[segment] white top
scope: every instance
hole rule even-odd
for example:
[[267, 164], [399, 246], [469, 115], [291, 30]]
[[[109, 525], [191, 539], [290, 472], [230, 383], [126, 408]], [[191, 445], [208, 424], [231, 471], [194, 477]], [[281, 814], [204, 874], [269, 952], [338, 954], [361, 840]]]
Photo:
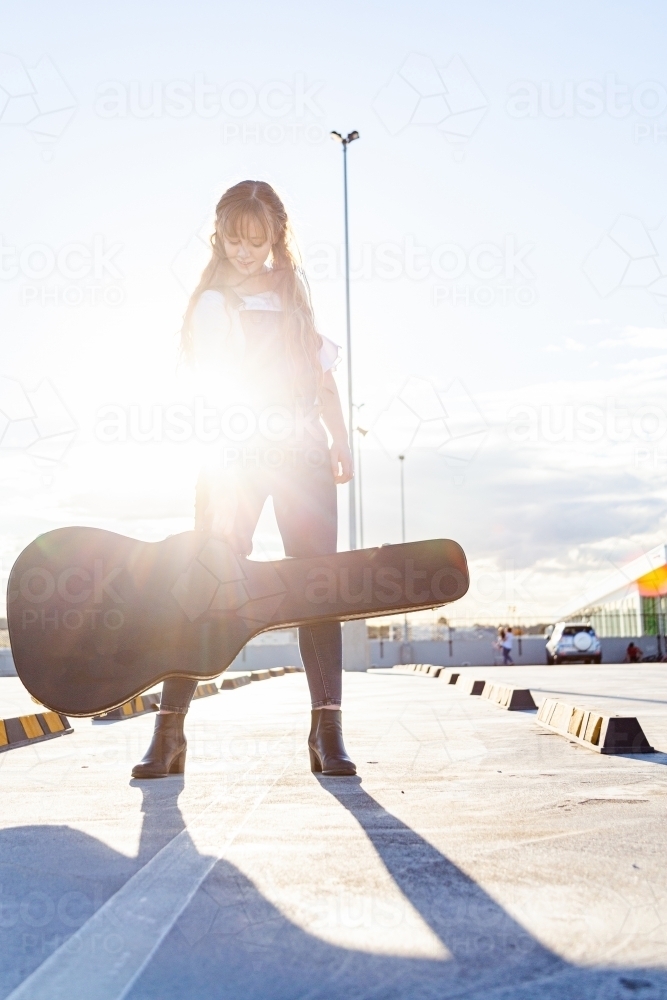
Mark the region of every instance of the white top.
[[506, 649], [511, 651], [513, 646], [513, 633], [508, 632], [505, 637], [502, 643], [502, 647]]
[[[228, 358], [230, 352], [236, 360], [242, 356], [245, 344], [245, 338], [238, 316], [237, 310], [227, 308], [223, 294], [217, 290], [207, 289], [200, 296], [192, 313], [192, 327], [196, 356], [199, 361], [211, 363], [222, 362]], [[280, 297], [276, 292], [269, 291], [251, 295], [240, 296], [243, 302], [242, 309], [276, 312], [282, 312]], [[340, 347], [327, 337], [322, 336], [322, 346], [319, 353], [323, 373], [336, 367], [339, 357]]]

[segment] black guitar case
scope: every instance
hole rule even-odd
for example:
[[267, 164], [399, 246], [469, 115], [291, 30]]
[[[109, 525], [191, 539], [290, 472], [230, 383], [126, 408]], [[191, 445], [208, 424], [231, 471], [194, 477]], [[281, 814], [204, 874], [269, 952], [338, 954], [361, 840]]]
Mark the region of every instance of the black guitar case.
[[71, 716], [90, 716], [115, 708], [169, 676], [178, 674], [204, 680], [221, 675], [252, 636], [271, 629], [421, 610], [447, 604], [462, 598], [470, 585], [463, 549], [452, 540], [429, 540], [308, 558], [261, 562], [238, 557], [226, 543], [201, 531], [186, 532], [152, 544], [95, 528], [71, 527], [54, 530], [37, 538], [21, 553], [11, 571], [8, 587], [8, 624], [13, 657], [20, 680], [38, 701], [54, 711]]

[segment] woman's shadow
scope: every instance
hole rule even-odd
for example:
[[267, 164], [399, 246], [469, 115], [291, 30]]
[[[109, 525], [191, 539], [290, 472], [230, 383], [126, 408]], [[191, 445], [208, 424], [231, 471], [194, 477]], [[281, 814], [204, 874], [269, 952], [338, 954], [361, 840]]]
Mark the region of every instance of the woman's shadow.
[[[65, 942], [111, 897], [166, 844], [185, 828], [177, 798], [183, 787], [182, 776], [174, 776], [166, 781], [153, 783], [153, 787], [143, 789], [142, 819], [138, 850], [118, 851], [103, 840], [66, 825], [39, 824], [10, 827], [0, 830], [0, 925], [3, 945], [0, 955], [0, 996], [4, 996]], [[125, 840], [137, 844], [129, 829]]]
[[[160, 1000], [209, 995], [217, 998], [271, 1000], [453, 996], [488, 997], [492, 994], [534, 999], [537, 982], [560, 984], [553, 996], [593, 995], [610, 976], [621, 995], [652, 996], [645, 991], [656, 973], [634, 970], [624, 976], [623, 971], [585, 970], [570, 966], [533, 937], [464, 872], [407, 825], [387, 811], [363, 789], [360, 779], [319, 778], [319, 786], [354, 817], [401, 893], [443, 945], [449, 957], [438, 959], [379, 954], [333, 944], [287, 918], [231, 861], [211, 859], [211, 867], [201, 886], [129, 993], [130, 1000]], [[137, 855], [126, 856], [85, 833], [63, 826], [29, 826], [0, 831], [0, 923], [3, 929], [3, 957], [0, 964], [0, 995], [16, 986], [170, 841], [187, 829], [178, 802], [183, 787], [182, 775], [155, 782], [132, 782], [141, 788], [143, 820]], [[316, 880], [324, 903], [328, 896], [327, 871], [301, 871], [297, 878]]]

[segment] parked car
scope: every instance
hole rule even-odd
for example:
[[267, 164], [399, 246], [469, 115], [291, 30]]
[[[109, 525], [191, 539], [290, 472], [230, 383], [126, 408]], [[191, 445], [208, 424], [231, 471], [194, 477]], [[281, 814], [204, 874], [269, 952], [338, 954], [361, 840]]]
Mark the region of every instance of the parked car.
[[601, 663], [601, 645], [593, 627], [587, 623], [565, 622], [557, 622], [546, 641], [546, 663], [551, 664], [570, 662]]

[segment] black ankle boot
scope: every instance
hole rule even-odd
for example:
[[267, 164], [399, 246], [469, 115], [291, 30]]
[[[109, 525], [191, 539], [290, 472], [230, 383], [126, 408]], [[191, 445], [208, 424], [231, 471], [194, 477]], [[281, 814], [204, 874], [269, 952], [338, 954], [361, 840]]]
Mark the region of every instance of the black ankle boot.
[[187, 743], [183, 730], [185, 714], [174, 712], [167, 714], [160, 714], [156, 715], [153, 737], [149, 747], [142, 761], [132, 769], [132, 778], [158, 778], [165, 777], [170, 774], [184, 774]]
[[356, 774], [356, 766], [349, 758], [344, 747], [342, 731], [342, 715], [340, 710], [324, 709], [313, 709], [311, 731], [308, 740], [311, 768], [314, 773], [336, 776], [350, 776]]

